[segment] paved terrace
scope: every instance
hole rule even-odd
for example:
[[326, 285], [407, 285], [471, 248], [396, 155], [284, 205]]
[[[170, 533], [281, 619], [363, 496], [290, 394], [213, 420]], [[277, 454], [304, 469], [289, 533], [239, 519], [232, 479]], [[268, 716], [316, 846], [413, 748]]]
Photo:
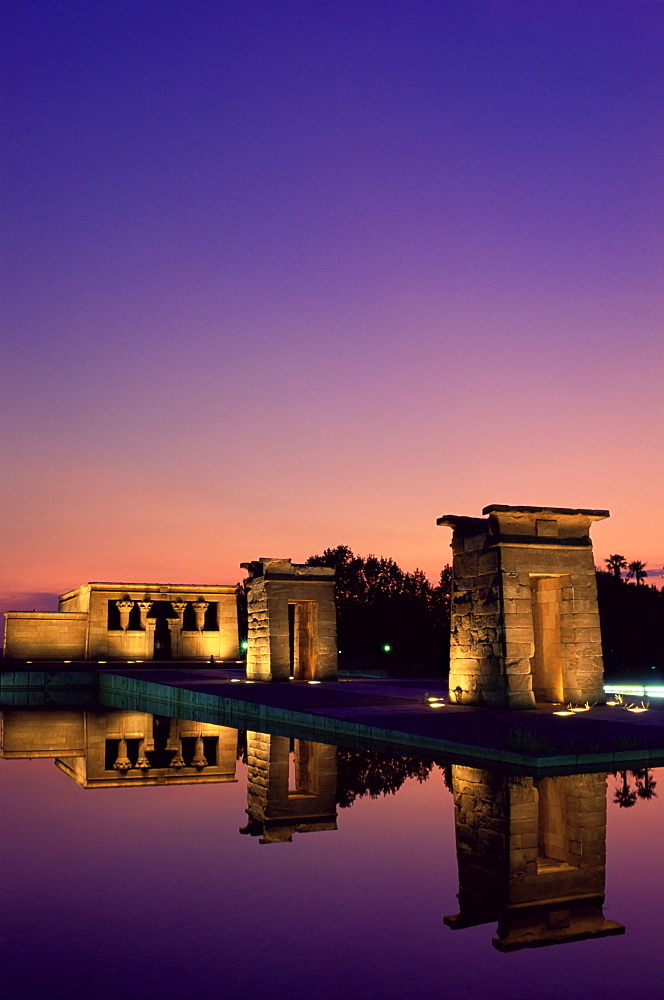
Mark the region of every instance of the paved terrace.
[[417, 756], [434, 756], [469, 763], [495, 764], [544, 773], [609, 770], [664, 765], [664, 706], [637, 715], [618, 707], [600, 706], [572, 716], [554, 715], [565, 706], [543, 706], [530, 711], [500, 710], [446, 704], [439, 708], [431, 708], [430, 698], [448, 699], [446, 684], [440, 679], [424, 680], [343, 679], [335, 683], [261, 683], [244, 681], [238, 671], [179, 665], [160, 668], [112, 670], [115, 695], [150, 697], [178, 714], [206, 709], [206, 715], [217, 706], [216, 721], [267, 732], [286, 728], [294, 735], [340, 745], [371, 746]]

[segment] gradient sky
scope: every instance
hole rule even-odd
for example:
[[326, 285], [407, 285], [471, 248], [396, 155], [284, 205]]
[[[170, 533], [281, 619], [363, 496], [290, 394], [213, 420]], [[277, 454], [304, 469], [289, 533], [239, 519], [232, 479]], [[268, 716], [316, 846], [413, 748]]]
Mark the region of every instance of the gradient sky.
[[434, 579], [449, 556], [450, 532], [434, 525], [442, 513], [476, 514], [489, 503], [602, 507], [613, 515], [593, 528], [597, 563], [611, 552], [663, 566], [661, 195], [662, 4], [646, 2], [310, 2], [8, 0], [3, 6], [3, 274], [1, 599], [6, 607], [36, 606], [37, 597], [93, 580], [235, 583], [241, 561], [268, 555], [301, 559], [336, 544], [395, 558], [406, 570], [421, 567]]

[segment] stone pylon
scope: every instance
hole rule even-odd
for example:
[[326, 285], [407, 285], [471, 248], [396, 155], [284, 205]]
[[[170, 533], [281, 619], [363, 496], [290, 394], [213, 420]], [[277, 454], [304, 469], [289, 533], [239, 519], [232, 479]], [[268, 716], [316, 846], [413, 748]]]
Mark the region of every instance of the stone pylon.
[[589, 531], [591, 523], [609, 516], [608, 510], [492, 505], [484, 508], [482, 518], [447, 515], [438, 519], [437, 524], [452, 527], [453, 573], [450, 662], [450, 698], [461, 703], [524, 708], [534, 707], [537, 702], [595, 702], [603, 700], [603, 665], [594, 562]]
[[248, 640], [246, 673], [248, 680], [287, 680], [291, 677], [304, 680], [338, 680], [338, 664], [336, 634], [336, 610], [334, 598], [334, 568], [293, 564], [290, 559], [265, 559], [241, 564], [248, 574]]

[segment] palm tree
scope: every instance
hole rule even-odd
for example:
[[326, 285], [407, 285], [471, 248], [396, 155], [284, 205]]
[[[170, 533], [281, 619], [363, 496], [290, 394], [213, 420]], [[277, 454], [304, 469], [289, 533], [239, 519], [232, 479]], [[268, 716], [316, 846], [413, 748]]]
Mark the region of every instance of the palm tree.
[[628, 578], [634, 577], [637, 585], [641, 584], [644, 578], [648, 575], [645, 569], [646, 564], [638, 560], [629, 563], [628, 570]]
[[624, 556], [620, 554], [612, 554], [604, 561], [607, 565], [609, 572], [612, 572], [615, 578], [619, 580], [621, 579], [621, 573], [625, 568], [626, 570], [628, 565]]

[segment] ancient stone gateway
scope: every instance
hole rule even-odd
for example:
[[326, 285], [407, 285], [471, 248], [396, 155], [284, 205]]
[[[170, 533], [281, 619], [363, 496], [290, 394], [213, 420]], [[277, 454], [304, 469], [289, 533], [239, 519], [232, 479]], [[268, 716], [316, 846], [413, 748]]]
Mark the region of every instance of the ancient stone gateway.
[[498, 921], [498, 936], [492, 943], [498, 950], [505, 951], [625, 933], [623, 925], [604, 917], [606, 830], [606, 778], [603, 773], [548, 777], [513, 776], [453, 764], [452, 773], [459, 882], [459, 913], [443, 919], [454, 930]]
[[494, 505], [483, 508], [484, 519], [451, 515], [439, 518], [437, 524], [452, 527], [453, 571], [450, 664], [450, 698], [463, 703], [528, 708], [539, 702], [595, 702], [603, 700], [603, 666], [594, 565], [589, 530], [592, 522], [610, 516], [607, 510], [525, 507]]
[[248, 640], [246, 677], [255, 680], [287, 680], [291, 677], [304, 680], [336, 680], [338, 676], [336, 633], [336, 611], [334, 599], [334, 568], [294, 564], [288, 559], [261, 558], [257, 561], [241, 564], [248, 574]]

